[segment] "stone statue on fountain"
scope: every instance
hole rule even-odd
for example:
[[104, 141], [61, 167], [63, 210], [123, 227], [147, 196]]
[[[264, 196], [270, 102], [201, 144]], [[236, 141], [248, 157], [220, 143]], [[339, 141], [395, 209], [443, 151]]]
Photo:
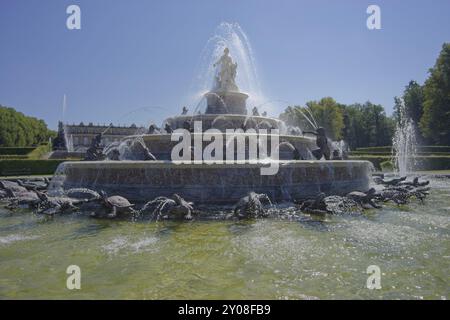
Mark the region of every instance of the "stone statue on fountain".
[[205, 114], [247, 114], [246, 105], [247, 94], [240, 92], [238, 86], [236, 85], [237, 63], [233, 61], [229, 53], [229, 49], [225, 48], [221, 57], [212, 65], [217, 68], [217, 72], [214, 85], [211, 91], [206, 93], [205, 95], [207, 99], [207, 108]]
[[91, 146], [87, 149], [86, 154], [84, 160], [87, 161], [100, 161], [105, 159], [106, 157], [103, 153], [103, 148], [101, 145], [101, 143], [103, 135], [104, 134], [100, 133], [93, 138], [91, 142]]
[[330, 148], [328, 144], [328, 138], [327, 138], [325, 129], [323, 127], [319, 127], [314, 131], [310, 132], [308, 131], [304, 131], [303, 134], [307, 133], [312, 134], [316, 136], [316, 144], [318, 148], [319, 149], [312, 150], [312, 153], [314, 157], [318, 160], [320, 160], [323, 156], [326, 160], [330, 160], [331, 156], [331, 152]]
[[65, 142], [64, 126], [62, 122], [60, 121], [58, 124], [58, 132], [57, 136], [52, 142], [52, 149], [55, 150], [62, 150], [67, 151], [66, 140]]
[[239, 91], [239, 90], [235, 82], [237, 66], [237, 63], [233, 63], [232, 59], [229, 55], [229, 49], [225, 47], [223, 55], [219, 59], [214, 65], [214, 67], [220, 67], [215, 79], [216, 81], [215, 90], [227, 92], [228, 91]]

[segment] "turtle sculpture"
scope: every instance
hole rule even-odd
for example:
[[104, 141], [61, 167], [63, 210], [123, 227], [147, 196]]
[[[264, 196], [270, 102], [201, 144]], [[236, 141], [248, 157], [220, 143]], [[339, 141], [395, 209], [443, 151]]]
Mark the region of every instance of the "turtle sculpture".
[[[106, 214], [106, 218], [116, 218], [120, 214], [135, 214], [138, 212], [133, 209], [134, 204], [130, 203], [129, 200], [121, 196], [117, 195], [112, 196], [108, 196], [105, 191], [101, 190], [99, 193], [100, 197], [99, 199], [101, 206], [110, 212]], [[95, 210], [97, 211], [91, 215], [97, 217], [102, 215], [99, 214], [99, 210]]]
[[76, 199], [65, 197], [51, 197], [44, 193], [37, 191], [36, 192], [41, 201], [37, 206], [37, 213], [41, 214], [54, 215], [60, 213], [77, 210], [80, 209], [76, 206], [86, 201], [84, 200]]
[[404, 205], [408, 203], [410, 198], [414, 197], [418, 199], [423, 203], [426, 196], [428, 195], [429, 187], [423, 188], [425, 187], [409, 189], [412, 187], [404, 186], [399, 186], [395, 187], [390, 187], [380, 191], [376, 195], [376, 199], [385, 202], [391, 201], [399, 205]]
[[361, 213], [360, 209], [363, 208], [359, 203], [351, 198], [343, 196], [332, 195], [330, 196], [326, 196], [325, 193], [321, 192], [313, 199], [308, 199], [302, 202], [301, 201], [300, 210], [306, 213], [313, 214], [321, 215], [328, 214], [359, 214]]
[[425, 181], [419, 182], [419, 177], [416, 177], [412, 180], [414, 181], [403, 181], [399, 183], [400, 186], [404, 186], [419, 187], [424, 187], [428, 185], [431, 182], [427, 180]]
[[348, 215], [349, 214], [353, 215], [356, 214], [360, 214], [362, 206], [358, 203], [352, 199], [345, 197], [346, 196], [330, 195], [332, 196], [327, 196], [322, 200], [325, 204], [325, 208], [327, 213], [332, 214], [340, 214], [340, 215], [344, 214]]
[[153, 211], [153, 216], [157, 221], [161, 219], [183, 219], [190, 220], [193, 218], [192, 214], [194, 209], [193, 207], [193, 203], [185, 200], [177, 194], [173, 194], [171, 198], [165, 197], [158, 197], [153, 200], [148, 202], [144, 205], [140, 211], [140, 213], [144, 213], [146, 211], [150, 208], [155, 208]]
[[8, 202], [10, 200], [15, 197], [15, 193], [10, 189], [4, 189], [0, 188], [0, 200]]
[[11, 192], [13, 196], [9, 198], [8, 201], [6, 208], [12, 210], [16, 209], [20, 207], [26, 207], [32, 209], [34, 209], [38, 207], [42, 200], [40, 198], [37, 194], [36, 192], [30, 191], [26, 191], [28, 192], [24, 192], [16, 194], [13, 192]]
[[387, 188], [385, 189], [380, 191], [376, 193], [376, 198], [381, 201], [386, 202], [392, 201], [398, 205], [406, 204], [408, 199], [407, 194], [408, 194], [406, 189], [400, 188]]
[[234, 217], [241, 218], [252, 218], [267, 217], [268, 213], [261, 201], [263, 200], [267, 201], [270, 205], [272, 204], [268, 195], [263, 193], [259, 194], [254, 192], [249, 192], [246, 196], [240, 199], [237, 203], [234, 208]]
[[16, 207], [14, 200], [20, 195], [25, 196], [29, 194], [31, 192], [26, 189], [26, 188], [21, 186], [17, 183], [13, 181], [6, 180], [0, 181], [0, 198], [3, 202], [7, 202], [9, 207], [12, 209]]
[[396, 186], [405, 181], [407, 177], [405, 176], [399, 178], [395, 178], [388, 180], [387, 180], [382, 177], [380, 177], [376, 176], [375, 178], [374, 176], [374, 182], [378, 184], [381, 184], [387, 186]]
[[21, 186], [16, 182], [7, 180], [0, 180], [0, 190], [2, 190], [6, 192], [6, 194], [11, 194], [11, 192], [16, 193], [21, 193], [29, 191], [25, 187]]
[[423, 204], [426, 197], [429, 193], [430, 187], [421, 187], [411, 190], [409, 190], [408, 193], [409, 197], [414, 197], [419, 200], [420, 200], [422, 204]]
[[326, 202], [325, 203], [326, 194], [322, 192], [321, 192], [313, 199], [308, 199], [302, 202], [300, 206], [300, 210], [306, 212], [306, 213], [319, 214], [324, 214], [329, 213]]
[[376, 189], [372, 188], [366, 192], [354, 191], [347, 194], [346, 197], [354, 201], [359, 204], [365, 209], [367, 209], [371, 207], [379, 209], [381, 206], [377, 204], [373, 201], [376, 197]]
[[28, 190], [37, 190], [42, 191], [47, 190], [48, 187], [50, 183], [50, 181], [47, 177], [39, 180], [27, 180], [17, 179], [16, 181], [18, 185], [27, 189]]
[[12, 191], [1, 189], [0, 190], [0, 199], [8, 198], [12, 196], [13, 196], [11, 192]]
[[67, 197], [77, 199], [84, 199], [90, 201], [97, 200], [101, 198], [101, 195], [97, 192], [93, 190], [86, 188], [73, 188], [65, 191], [64, 193]]

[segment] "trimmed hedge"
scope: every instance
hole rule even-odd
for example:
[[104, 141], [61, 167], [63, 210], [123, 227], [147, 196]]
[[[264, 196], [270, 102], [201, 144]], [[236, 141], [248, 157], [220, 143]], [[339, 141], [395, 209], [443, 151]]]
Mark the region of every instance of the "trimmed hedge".
[[[350, 155], [368, 155], [387, 156], [391, 156], [392, 154], [392, 152], [384, 152], [378, 151], [374, 152], [358, 151], [352, 151], [351, 150]], [[429, 156], [433, 155], [438, 156], [450, 156], [450, 152], [427, 152], [419, 151], [418, 150], [417, 155], [424, 156]]]
[[29, 159], [28, 155], [0, 155], [0, 160], [4, 160], [21, 159]]
[[[418, 146], [418, 152], [429, 153], [450, 153], [450, 146]], [[380, 147], [372, 147], [358, 148], [355, 150], [356, 152], [375, 153], [392, 153], [392, 146], [384, 146]]]
[[392, 146], [385, 146], [381, 147], [370, 147], [358, 148], [354, 151], [360, 152], [371, 153], [373, 152], [390, 153], [392, 152]]
[[60, 163], [65, 162], [62, 160], [24, 160], [18, 159], [16, 160], [0, 160], [0, 176], [5, 176], [28, 175], [46, 175], [53, 174]]
[[9, 148], [9, 147], [0, 148], [0, 159], [39, 159], [44, 158], [46, 154], [49, 154], [51, 150], [51, 146], [47, 143], [48, 144], [42, 144], [36, 147], [13, 148], [13, 147]]
[[36, 147], [0, 147], [0, 155], [26, 155], [30, 153], [36, 149]]
[[[417, 156], [416, 159], [417, 161], [416, 170], [450, 170], [450, 156]], [[377, 170], [382, 170], [382, 165], [380, 164], [387, 161], [391, 161], [392, 157], [390, 156], [363, 155], [359, 156], [350, 156], [350, 160], [366, 160], [371, 162]]]

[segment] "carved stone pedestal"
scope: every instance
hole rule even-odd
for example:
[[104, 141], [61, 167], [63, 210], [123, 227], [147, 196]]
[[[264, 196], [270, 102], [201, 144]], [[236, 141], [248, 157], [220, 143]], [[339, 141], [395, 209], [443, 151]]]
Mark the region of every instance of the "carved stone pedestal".
[[246, 104], [247, 94], [239, 92], [229, 92], [209, 92], [205, 94], [207, 101], [207, 105], [206, 114], [247, 114]]

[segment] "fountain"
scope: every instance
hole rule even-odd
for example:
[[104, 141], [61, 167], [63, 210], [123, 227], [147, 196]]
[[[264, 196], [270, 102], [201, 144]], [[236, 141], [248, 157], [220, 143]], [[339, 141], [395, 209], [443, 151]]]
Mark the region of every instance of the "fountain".
[[[224, 48], [220, 57], [214, 64], [217, 72], [211, 90], [204, 94], [207, 104], [205, 113], [188, 115], [185, 107], [181, 115], [168, 118], [165, 122], [165, 129], [157, 132], [153, 128], [146, 134], [125, 137], [117, 148], [105, 147], [109, 159], [98, 161], [64, 162], [58, 168], [52, 181], [53, 193], [61, 188], [86, 187], [124, 196], [135, 202], [144, 201], [160, 196], [170, 196], [175, 192], [191, 202], [207, 204], [232, 204], [250, 191], [267, 194], [272, 201], [291, 201], [313, 196], [320, 192], [342, 194], [355, 190], [366, 191], [369, 187], [371, 164], [365, 161], [312, 160], [311, 151], [316, 148], [316, 140], [311, 136], [285, 132], [286, 125], [279, 119], [260, 115], [255, 106], [252, 115], [247, 114], [246, 101], [249, 95], [241, 91], [236, 83], [238, 65], [233, 59], [228, 48]], [[130, 148], [135, 143], [158, 160], [154, 161], [136, 158]], [[277, 167], [273, 174], [263, 174], [264, 168]], [[174, 152], [183, 142], [187, 147], [180, 152]], [[225, 142], [222, 150], [217, 147], [219, 141]], [[244, 147], [239, 147], [239, 141], [244, 142]], [[184, 141], [179, 143], [181, 132]], [[252, 146], [255, 136], [258, 142]], [[213, 143], [216, 148], [211, 151]], [[208, 152], [213, 156], [208, 158]]]
[[74, 151], [73, 144], [73, 140], [72, 135], [70, 135], [66, 132], [68, 132], [65, 120], [65, 117], [67, 109], [67, 101], [65, 93], [63, 96], [63, 104], [62, 108], [63, 112], [63, 122], [62, 120], [64, 131], [63, 129], [64, 135], [65, 144], [67, 151], [68, 152], [72, 152]]
[[394, 171], [401, 176], [403, 176], [414, 171], [416, 165], [417, 151], [416, 129], [412, 120], [408, 116], [405, 109], [404, 103], [401, 101], [400, 106], [398, 111], [399, 115], [399, 119], [396, 128], [393, 139], [392, 158], [393, 156]]

